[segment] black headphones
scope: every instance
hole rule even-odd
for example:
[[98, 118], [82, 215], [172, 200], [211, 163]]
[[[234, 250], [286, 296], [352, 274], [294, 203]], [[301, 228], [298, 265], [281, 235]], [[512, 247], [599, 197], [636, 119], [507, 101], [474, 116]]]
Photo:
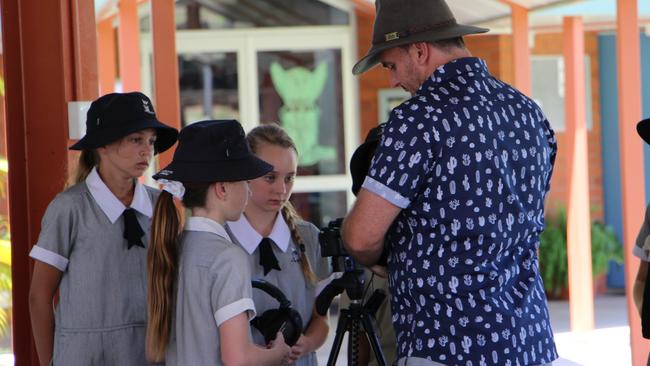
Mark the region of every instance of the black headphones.
[[268, 310], [253, 319], [251, 323], [264, 337], [266, 344], [275, 339], [277, 332], [281, 330], [286, 344], [292, 346], [297, 342], [303, 330], [303, 324], [301, 316], [296, 310], [291, 307], [291, 303], [282, 292], [279, 288], [261, 279], [252, 281], [252, 287], [259, 289], [271, 296], [279, 302], [279, 308]]

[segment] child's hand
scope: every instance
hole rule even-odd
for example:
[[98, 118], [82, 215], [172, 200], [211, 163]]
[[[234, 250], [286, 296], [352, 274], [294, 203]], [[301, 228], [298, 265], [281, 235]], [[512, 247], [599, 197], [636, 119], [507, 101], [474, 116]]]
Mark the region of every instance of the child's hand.
[[297, 342], [291, 348], [291, 352], [289, 356], [289, 363], [291, 364], [300, 358], [304, 356], [310, 352], [309, 342], [308, 338], [303, 335], [301, 335]]
[[275, 339], [269, 343], [268, 348], [275, 351], [278, 353], [283, 355], [280, 363], [280, 365], [290, 365], [290, 360], [291, 348], [286, 344], [282, 333], [278, 332]]

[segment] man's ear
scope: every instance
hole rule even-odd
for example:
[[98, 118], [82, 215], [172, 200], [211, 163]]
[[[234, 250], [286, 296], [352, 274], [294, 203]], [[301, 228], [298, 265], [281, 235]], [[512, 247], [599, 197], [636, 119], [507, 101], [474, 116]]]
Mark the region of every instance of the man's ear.
[[417, 64], [423, 65], [428, 63], [429, 56], [430, 52], [429, 45], [427, 42], [418, 42], [412, 44], [410, 50], [412, 53], [412, 55]]

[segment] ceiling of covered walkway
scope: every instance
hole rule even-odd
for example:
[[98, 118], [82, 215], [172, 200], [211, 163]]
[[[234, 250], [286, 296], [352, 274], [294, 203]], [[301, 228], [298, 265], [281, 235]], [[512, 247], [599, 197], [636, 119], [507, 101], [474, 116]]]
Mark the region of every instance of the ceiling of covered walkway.
[[[616, 20], [616, 0], [447, 0], [459, 22], [491, 28], [492, 33], [511, 33], [511, 4], [529, 9], [529, 24], [531, 31], [557, 31], [561, 26], [563, 16], [581, 16], [587, 30], [606, 30], [615, 28]], [[310, 14], [298, 14], [294, 11], [298, 1], [301, 6], [314, 9], [315, 16], [321, 8], [328, 7], [350, 10], [353, 6], [365, 5], [366, 9], [373, 6], [375, 0], [181, 0], [176, 1], [180, 4], [196, 3], [199, 5], [244, 21], [255, 19], [258, 23], [262, 18], [271, 22], [275, 19], [296, 18], [294, 24], [299, 25], [301, 16], [306, 26], [312, 23], [309, 18]], [[99, 19], [116, 12], [119, 0], [95, 0], [95, 7]], [[650, 0], [638, 0], [639, 23], [650, 31]], [[262, 26], [273, 26], [273, 24], [266, 24]]]

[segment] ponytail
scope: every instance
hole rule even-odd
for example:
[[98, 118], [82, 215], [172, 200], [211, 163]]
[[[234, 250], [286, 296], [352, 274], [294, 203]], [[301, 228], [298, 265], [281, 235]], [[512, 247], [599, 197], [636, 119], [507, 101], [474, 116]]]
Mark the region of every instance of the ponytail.
[[282, 214], [290, 230], [294, 244], [296, 245], [301, 256], [301, 266], [303, 274], [308, 283], [313, 286], [318, 282], [317, 278], [311, 267], [310, 263], [306, 255], [304, 242], [297, 229], [297, 222], [300, 218], [293, 206], [290, 202], [286, 202], [281, 209]]
[[162, 191], [155, 206], [151, 228], [150, 246], [147, 255], [147, 270], [148, 292], [147, 303], [148, 319], [146, 333], [146, 354], [149, 362], [160, 362], [164, 360], [165, 352], [170, 338], [174, 299], [173, 289], [177, 270], [178, 250], [177, 243], [180, 227], [180, 218], [173, 200], [173, 196], [168, 192]]
[[92, 170], [99, 162], [99, 158], [96, 150], [82, 150], [79, 156], [78, 164], [75, 171], [74, 176], [73, 184], [83, 183]]

